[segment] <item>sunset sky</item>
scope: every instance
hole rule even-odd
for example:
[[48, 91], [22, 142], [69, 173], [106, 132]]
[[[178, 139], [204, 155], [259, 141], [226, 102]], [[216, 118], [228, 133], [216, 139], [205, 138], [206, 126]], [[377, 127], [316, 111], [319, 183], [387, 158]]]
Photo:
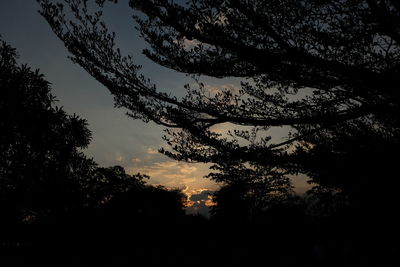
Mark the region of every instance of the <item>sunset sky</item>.
[[[53, 93], [59, 101], [58, 105], [63, 107], [70, 114], [75, 113], [87, 120], [93, 135], [92, 141], [85, 153], [103, 166], [120, 165], [126, 168], [128, 173], [134, 173], [141, 172], [151, 176], [151, 183], [164, 185], [168, 187], [178, 187], [184, 189], [187, 194], [192, 195], [204, 196], [202, 201], [206, 204], [208, 190], [214, 190], [218, 188], [216, 184], [202, 177], [208, 173], [208, 166], [201, 164], [190, 164], [174, 161], [156, 151], [167, 144], [162, 141], [163, 128], [152, 123], [146, 123], [126, 117], [124, 109], [115, 109], [112, 96], [104, 87], [77, 65], [73, 64], [67, 57], [67, 52], [61, 41], [59, 41], [45, 21], [37, 12], [38, 6], [35, 0], [0, 0], [0, 34], [4, 40], [17, 49], [20, 56], [19, 63], [25, 63], [35, 69], [39, 68], [48, 81], [52, 83]], [[132, 11], [124, 0], [118, 5], [111, 5], [105, 13], [109, 28], [117, 33], [117, 42], [123, 52], [133, 55], [137, 64], [143, 65], [142, 73], [153, 80], [161, 89], [171, 91], [178, 95], [182, 95], [184, 83], [193, 83], [190, 77], [184, 75], [159, 66], [144, 57], [141, 52], [145, 45], [134, 28], [134, 22], [131, 17]], [[233, 79], [215, 79], [206, 78], [202, 80], [211, 86], [237, 86], [238, 81]], [[304, 177], [295, 181], [298, 191], [303, 192], [306, 186]], [[278, 128], [276, 136], [280, 133]]]

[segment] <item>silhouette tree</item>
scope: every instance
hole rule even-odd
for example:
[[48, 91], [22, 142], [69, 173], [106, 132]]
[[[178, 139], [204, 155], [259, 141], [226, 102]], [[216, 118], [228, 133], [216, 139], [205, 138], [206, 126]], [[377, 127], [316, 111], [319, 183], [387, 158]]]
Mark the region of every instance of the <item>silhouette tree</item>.
[[[25, 65], [16, 65], [16, 51], [0, 39], [0, 133], [0, 196], [1, 222], [6, 224], [43, 223], [55, 224], [73, 222], [80, 224], [87, 222], [95, 223], [111, 219], [112, 214], [120, 214], [119, 217], [149, 218], [154, 217], [178, 217], [184, 215], [183, 194], [178, 190], [170, 190], [160, 187], [154, 187], [145, 183], [146, 175], [128, 175], [121, 166], [101, 168], [91, 159], [87, 158], [81, 151], [89, 144], [91, 134], [87, 127], [86, 121], [75, 115], [69, 115], [55, 104], [55, 98], [51, 93], [50, 85], [38, 71], [34, 71]], [[118, 218], [113, 219], [118, 223]]]
[[216, 220], [227, 220], [233, 222], [248, 222], [257, 220], [269, 209], [278, 204], [289, 200], [294, 194], [289, 178], [278, 172], [274, 173], [270, 172], [265, 172], [265, 168], [260, 168], [254, 169], [239, 165], [226, 162], [223, 168], [212, 167], [218, 171], [207, 176], [218, 182], [226, 182], [218, 191], [213, 194], [213, 201], [217, 204], [211, 208], [211, 213]]
[[179, 190], [169, 190], [161, 186], [157, 186], [147, 185], [144, 179], [148, 179], [148, 176], [140, 174], [132, 175], [126, 174], [124, 169], [120, 166], [105, 168], [97, 168], [93, 176], [83, 188], [89, 202], [87, 206], [89, 210], [94, 209], [101, 218], [96, 218], [96, 220], [102, 219], [109, 223], [129, 224], [133, 224], [140, 219], [151, 221], [156, 221], [161, 218], [164, 220], [182, 217], [184, 214], [184, 194]]
[[[399, 136], [397, 127], [390, 128], [380, 127], [373, 121], [361, 121], [357, 120], [329, 130], [322, 131], [307, 139], [307, 145], [299, 145], [295, 152], [299, 160], [300, 172], [306, 173], [311, 179], [312, 183], [316, 185], [308, 194], [311, 206], [314, 206], [317, 216], [342, 217], [342, 223], [346, 226], [351, 220], [355, 229], [368, 229], [371, 234], [375, 231], [388, 238], [399, 234], [394, 225], [400, 223], [394, 211], [398, 203], [396, 190], [400, 184], [398, 178], [395, 155], [400, 147]], [[386, 229], [392, 233], [387, 233]]]
[[[226, 171], [227, 162], [232, 166], [243, 166], [250, 171], [262, 170], [272, 177], [277, 173], [281, 176], [301, 172], [311, 175], [312, 181], [331, 191], [343, 191], [361, 205], [379, 178], [384, 190], [397, 187], [393, 162], [384, 148], [397, 152], [399, 131], [399, 92], [397, 86], [400, 78], [398, 65], [400, 53], [400, 5], [394, 0], [267, 1], [195, 0], [186, 2], [157, 0], [129, 1], [130, 8], [140, 12], [134, 14], [139, 32], [150, 46], [143, 52], [148, 58], [161, 65], [193, 76], [197, 83], [193, 86], [185, 85], [188, 94], [181, 99], [166, 93], [139, 73], [141, 67], [135, 64], [132, 57], [122, 55], [115, 42], [115, 34], [108, 31], [101, 12], [93, 12], [87, 0], [65, 1], [71, 11], [67, 17], [63, 5], [56, 1], [39, 0], [42, 14], [73, 56], [72, 60], [108, 88], [115, 98], [117, 106], [127, 108], [131, 117], [154, 122], [169, 128], [166, 139], [173, 149], [160, 151], [175, 159], [196, 162], [213, 162], [216, 169]], [[201, 74], [218, 78], [233, 77], [243, 78], [240, 89], [223, 88], [219, 90], [211, 90], [200, 81]], [[290, 134], [283, 140], [272, 143], [268, 129], [285, 126]], [[225, 135], [214, 131], [212, 127], [226, 123], [237, 129]], [[106, 3], [115, 1], [97, 0], [97, 7], [101, 10]], [[393, 203], [394, 198], [385, 198], [384, 204]], [[233, 176], [220, 176], [221, 180], [229, 180]]]
[[76, 195], [79, 191], [79, 180], [85, 178], [95, 166], [94, 162], [84, 157], [80, 150], [88, 145], [90, 140], [90, 132], [86, 126], [86, 121], [75, 115], [68, 115], [60, 108], [54, 106], [55, 98], [50, 92], [50, 85], [38, 71], [34, 71], [25, 65], [20, 66], [16, 64], [16, 51], [1, 40], [0, 49], [0, 95], [0, 130], [1, 134], [0, 147], [0, 184], [3, 221], [15, 222], [34, 221], [44, 217], [57, 217], [78, 205]]
[[172, 190], [159, 186], [148, 185], [145, 180], [148, 176], [140, 174], [128, 175], [120, 165], [106, 168], [100, 167], [91, 159], [87, 158], [81, 151], [89, 144], [91, 134], [87, 127], [86, 121], [75, 115], [69, 115], [55, 105], [55, 98], [51, 93], [50, 85], [38, 71], [34, 71], [25, 65], [17, 65], [17, 51], [0, 39], [0, 215], [0, 254], [3, 261], [8, 259], [25, 265], [45, 265], [53, 260], [64, 263], [85, 260], [102, 265], [106, 261], [117, 259], [121, 262], [121, 254], [129, 255], [135, 264], [157, 262], [165, 257], [150, 257], [151, 251], [159, 251], [167, 254], [174, 248], [183, 244], [181, 231], [185, 221], [184, 196], [181, 190]]

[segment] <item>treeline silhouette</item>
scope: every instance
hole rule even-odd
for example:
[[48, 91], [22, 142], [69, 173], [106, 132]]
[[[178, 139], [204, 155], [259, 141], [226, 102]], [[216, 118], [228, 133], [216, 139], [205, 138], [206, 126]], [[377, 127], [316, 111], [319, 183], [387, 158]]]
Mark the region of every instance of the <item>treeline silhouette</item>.
[[[55, 98], [51, 93], [50, 85], [39, 72], [32, 70], [25, 65], [18, 66], [16, 62], [16, 51], [1, 39], [0, 50], [0, 215], [0, 255], [14, 261], [20, 260], [20, 251], [26, 259], [34, 258], [41, 259], [61, 257], [65, 259], [82, 256], [93, 251], [92, 257], [101, 258], [100, 250], [107, 254], [115, 248], [123, 248], [122, 242], [139, 242], [138, 237], [151, 236], [153, 233], [142, 233], [152, 230], [155, 235], [160, 227], [165, 227], [184, 215], [184, 194], [178, 190], [168, 190], [160, 186], [146, 185], [146, 175], [128, 175], [122, 167], [116, 166], [105, 168], [100, 167], [80, 151], [89, 144], [91, 134], [87, 127], [86, 121], [75, 115], [69, 115], [55, 105]], [[148, 224], [154, 224], [153, 230]], [[156, 223], [163, 224], [156, 227]], [[152, 246], [148, 245], [145, 250]]]
[[[377, 176], [389, 179], [394, 173], [396, 160], [388, 152], [398, 147], [389, 142], [385, 142], [384, 135], [374, 135], [376, 142], [365, 147], [363, 131], [358, 126], [347, 142], [325, 143], [321, 141], [302, 156], [299, 148], [299, 158], [303, 157], [310, 176], [315, 180], [321, 178], [321, 184], [303, 196], [297, 196], [285, 186], [276, 190], [271, 189], [272, 182], [265, 183], [253, 180], [255, 173], [237, 173], [221, 172], [234, 177], [212, 196], [217, 204], [211, 208], [211, 218], [185, 214], [185, 197], [180, 190], [171, 190], [146, 184], [146, 174], [128, 175], [121, 166], [102, 168], [81, 152], [90, 143], [90, 133], [85, 120], [67, 113], [57, 106], [49, 84], [40, 73], [16, 62], [16, 50], [1, 40], [0, 51], [0, 250], [1, 260], [29, 265], [88, 266], [163, 266], [167, 265], [222, 266], [397, 266], [399, 247], [397, 186], [390, 179], [388, 188], [382, 180], [378, 185], [374, 180]], [[342, 168], [332, 168], [317, 160], [327, 155]], [[332, 146], [346, 146], [347, 155], [332, 155]], [[380, 154], [381, 162], [370, 162], [370, 155]], [[374, 163], [388, 168], [382, 169], [366, 168]], [[344, 164], [356, 164], [357, 168], [349, 168]], [[339, 188], [349, 188], [345, 194]], [[363, 178], [354, 180], [353, 176]]]
[[[310, 0], [306, 1], [278, 0], [213, 0], [172, 1], [156, 0], [128, 1], [140, 35], [148, 44], [143, 54], [157, 64], [194, 77], [194, 83], [185, 86], [186, 96], [179, 98], [141, 73], [135, 58], [121, 53], [115, 34], [107, 28], [107, 20], [102, 14], [111, 3], [124, 5], [128, 2], [99, 0], [91, 5], [85, 0], [64, 1], [39, 0], [40, 12], [70, 53], [71, 59], [113, 93], [116, 106], [128, 109], [131, 117], [157, 123], [173, 130], [168, 131], [165, 138], [171, 149], [162, 151], [173, 159], [215, 164], [209, 177], [226, 185], [214, 195], [217, 205], [212, 208], [211, 220], [200, 223], [197, 233], [209, 239], [207, 254], [198, 257], [213, 265], [251, 265], [308, 266], [395, 266], [399, 247], [398, 191], [399, 183], [396, 156], [400, 148], [399, 104], [400, 6], [396, 0]], [[305, 196], [294, 197], [288, 175], [307, 174], [313, 187]], [[242, 79], [239, 87], [226, 85], [219, 88], [211, 88], [201, 82], [204, 76]], [[270, 135], [269, 129], [283, 126], [290, 132], [284, 140], [274, 140]], [[228, 124], [236, 130], [221, 135], [212, 129]]]

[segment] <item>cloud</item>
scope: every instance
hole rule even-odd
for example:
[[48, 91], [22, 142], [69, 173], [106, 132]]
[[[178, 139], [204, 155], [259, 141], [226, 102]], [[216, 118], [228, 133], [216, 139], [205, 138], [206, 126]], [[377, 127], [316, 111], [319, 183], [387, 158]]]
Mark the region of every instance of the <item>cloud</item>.
[[203, 173], [195, 175], [195, 172], [198, 171], [198, 168], [190, 165], [190, 164], [173, 161], [159, 161], [149, 165], [139, 166], [132, 166], [127, 168], [128, 173], [136, 173], [138, 172], [146, 174], [158, 181], [162, 181], [166, 186], [182, 187], [188, 184], [195, 183], [205, 175]]
[[196, 167], [185, 164], [186, 165], [181, 165], [180, 168], [180, 172], [186, 174], [190, 174], [196, 171], [197, 169]]
[[189, 184], [194, 183], [198, 180], [197, 179], [193, 177], [191, 178], [184, 178], [182, 179], [182, 183], [186, 185]]
[[215, 133], [224, 134], [225, 134], [229, 131], [231, 131], [235, 129], [235, 126], [233, 124], [229, 123], [220, 123], [222, 124], [217, 124], [211, 127], [210, 130]]
[[204, 87], [207, 93], [208, 92], [211, 96], [215, 96], [218, 93], [225, 91], [229, 91], [234, 95], [239, 95], [240, 89], [240, 87], [234, 84], [226, 84], [214, 86], [215, 85], [207, 85], [207, 83]]
[[[146, 156], [139, 161], [137, 160], [130, 160], [136, 164], [127, 168], [127, 172], [131, 174], [137, 173], [139, 172], [150, 176], [149, 184], [155, 184], [162, 185], [168, 188], [185, 188], [181, 191], [186, 195], [187, 200], [186, 205], [188, 214], [201, 214], [208, 217], [210, 208], [213, 204], [210, 194], [219, 187], [215, 182], [203, 178], [209, 171], [209, 165], [203, 164], [190, 163], [168, 160], [162, 161], [162, 155], [159, 156], [149, 158]], [[156, 159], [159, 161], [150, 163], [149, 161], [152, 161]]]
[[163, 162], [156, 162], [155, 165], [163, 168], [169, 168], [177, 166], [177, 162], [171, 161], [167, 161]]
[[150, 147], [150, 149], [149, 147], [146, 151], [146, 153], [152, 155], [160, 153], [158, 151], [158, 150], [155, 149]]
[[200, 193], [194, 194], [191, 195], [190, 200], [195, 201], [204, 201], [210, 199], [208, 198], [209, 196], [212, 192], [212, 191], [207, 190]]
[[212, 194], [214, 191], [207, 189], [195, 189], [191, 190], [188, 186], [183, 192], [187, 195], [186, 212], [189, 214], [200, 214], [204, 216], [209, 217], [210, 215], [210, 208], [216, 204], [212, 201]]
[[121, 153], [117, 152], [115, 156], [115, 161], [120, 162], [124, 161], [124, 158]]
[[167, 170], [159, 169], [154, 169], [150, 168], [146, 169], [146, 168], [140, 173], [143, 173], [149, 175], [151, 177], [163, 175], [166, 171]]
[[133, 158], [130, 160], [134, 163], [138, 163], [142, 161], [140, 158]]
[[165, 177], [172, 180], [182, 180], [186, 179], [186, 176], [185, 175], [172, 173], [173, 174], [165, 174], [164, 177]]
[[184, 37], [183, 39], [177, 40], [178, 39], [173, 40], [173, 43], [178, 44], [179, 46], [179, 44], [183, 45], [183, 47], [187, 50], [188, 50], [192, 49], [200, 44], [201, 44], [198, 40], [194, 39], [190, 40]]
[[[147, 153], [139, 159], [130, 157], [130, 159], [126, 166], [125, 166], [127, 173], [131, 174], [142, 173], [150, 176], [149, 184], [161, 184], [169, 188], [184, 188], [188, 186], [192, 189], [191, 190], [204, 188], [217, 189], [218, 185], [213, 181], [212, 181], [203, 177], [209, 173], [209, 168], [210, 164], [193, 163], [174, 161], [164, 155], [159, 153], [156, 155], [150, 155]], [[150, 147], [147, 151], [151, 153], [157, 151]], [[192, 193], [198, 193], [197, 191]]]
[[209, 207], [215, 206], [216, 204], [216, 202], [214, 202], [213, 197], [212, 195], [208, 195], [208, 199], [206, 200], [205, 201], [205, 205]]

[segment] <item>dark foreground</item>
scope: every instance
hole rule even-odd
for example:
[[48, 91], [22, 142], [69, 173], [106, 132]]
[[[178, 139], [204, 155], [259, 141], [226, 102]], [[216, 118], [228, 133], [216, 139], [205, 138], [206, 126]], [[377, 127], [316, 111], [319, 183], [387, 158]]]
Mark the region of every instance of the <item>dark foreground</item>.
[[278, 219], [256, 223], [230, 224], [219, 222], [211, 222], [197, 216], [188, 216], [184, 221], [174, 222], [169, 221], [143, 222], [127, 225], [121, 224], [83, 225], [77, 226], [65, 225], [56, 227], [52, 226], [23, 226], [2, 229], [0, 248], [2, 266], [175, 266], [399, 266], [399, 237], [383, 229], [373, 232], [369, 229], [354, 225], [340, 226], [337, 222], [318, 226], [307, 219], [292, 221], [282, 221]]

